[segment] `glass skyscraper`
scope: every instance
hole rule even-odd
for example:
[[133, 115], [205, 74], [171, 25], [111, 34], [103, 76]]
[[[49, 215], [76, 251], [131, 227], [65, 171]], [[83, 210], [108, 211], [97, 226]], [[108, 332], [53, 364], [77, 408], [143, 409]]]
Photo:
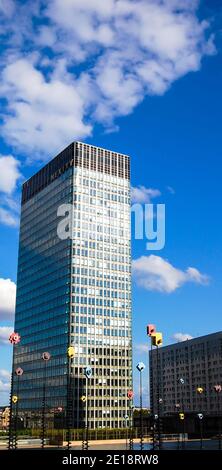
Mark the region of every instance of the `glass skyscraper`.
[[[127, 392], [132, 386], [131, 301], [131, 249], [130, 220], [130, 164], [128, 156], [75, 141], [23, 184], [16, 303], [15, 329], [21, 336], [21, 342], [14, 347], [13, 371], [20, 366], [24, 372], [19, 379], [19, 408], [32, 422], [41, 410], [44, 384], [44, 374], [46, 374], [46, 407], [50, 414], [61, 408], [65, 413], [67, 401], [67, 381], [70, 369], [73, 427], [83, 427], [86, 419], [84, 402], [80, 398], [86, 394], [86, 380], [83, 369], [89, 365], [94, 373], [88, 383], [89, 428], [112, 428], [125, 426], [125, 415], [129, 414]], [[69, 370], [67, 366], [67, 347], [74, 345], [75, 354]], [[47, 364], [42, 359], [42, 352], [49, 352], [51, 357]], [[16, 393], [18, 379], [13, 375], [13, 393]]]

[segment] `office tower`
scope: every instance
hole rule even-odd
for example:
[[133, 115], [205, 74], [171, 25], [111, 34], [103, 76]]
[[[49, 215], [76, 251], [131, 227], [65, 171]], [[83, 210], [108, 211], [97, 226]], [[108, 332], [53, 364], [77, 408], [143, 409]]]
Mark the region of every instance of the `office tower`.
[[[215, 389], [215, 385], [222, 385], [222, 332], [215, 333], [163, 347], [159, 348], [159, 360], [160, 398], [162, 398], [160, 406], [162, 414], [172, 413], [183, 409], [186, 412], [202, 412], [211, 415], [222, 411], [222, 393], [217, 393]], [[155, 391], [157, 390], [157, 351], [150, 351], [150, 401], [155, 413], [157, 413], [157, 396]], [[203, 389], [202, 393], [198, 393], [198, 389]]]
[[[131, 307], [130, 186], [130, 164], [128, 156], [75, 141], [23, 184], [18, 269], [15, 329], [21, 336], [21, 342], [15, 346], [13, 369], [20, 367], [25, 371], [20, 378], [20, 395], [19, 410], [33, 424], [42, 406], [44, 375], [46, 373], [46, 410], [50, 414], [60, 411], [64, 418], [67, 400], [67, 347], [74, 345], [75, 355], [71, 362], [72, 427], [79, 428], [85, 424], [85, 405], [81, 399], [86, 393], [86, 380], [83, 369], [89, 365], [94, 373], [88, 383], [89, 428], [116, 428], [125, 426], [125, 415], [129, 414], [127, 392], [132, 386]], [[52, 358], [46, 363], [42, 358], [42, 352], [49, 352]], [[16, 376], [12, 389], [16, 392]]]

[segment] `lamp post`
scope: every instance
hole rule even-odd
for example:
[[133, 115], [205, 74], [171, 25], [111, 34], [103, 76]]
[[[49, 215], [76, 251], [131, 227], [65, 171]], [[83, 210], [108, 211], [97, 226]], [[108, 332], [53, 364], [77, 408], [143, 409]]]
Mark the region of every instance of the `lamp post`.
[[[17, 442], [16, 423], [17, 417], [15, 418], [13, 411], [13, 405], [17, 403], [18, 399], [18, 395], [13, 395], [14, 391], [14, 375], [12, 372], [11, 379], [11, 385], [10, 402], [10, 406], [9, 427], [9, 431], [8, 448], [9, 450], [18, 448], [17, 447]], [[14, 347], [20, 342], [21, 338], [21, 337], [17, 332], [13, 332], [9, 337], [9, 341], [13, 346], [13, 363], [14, 361]]]
[[143, 450], [143, 424], [142, 407], [142, 372], [145, 368], [145, 366], [143, 362], [139, 362], [136, 367], [140, 374], [140, 449]]
[[[152, 324], [148, 324], [147, 327], [146, 332], [147, 330], [147, 336], [150, 337], [154, 334], [155, 334], [156, 330], [156, 326]], [[152, 388], [151, 399], [152, 407], [151, 411], [152, 415], [154, 414], [153, 405], [153, 400], [154, 396], [153, 391], [153, 369], [154, 368], [150, 369], [150, 375], [152, 384]], [[152, 352], [152, 340], [151, 342], [151, 354]], [[148, 360], [149, 358], [149, 348], [148, 350]]]
[[67, 349], [67, 393], [66, 414], [66, 420], [67, 440], [67, 450], [69, 450], [71, 446], [71, 442], [70, 437], [71, 439], [70, 432], [72, 424], [72, 413], [73, 405], [71, 389], [71, 360], [74, 358], [75, 354], [75, 350], [73, 346], [69, 346]]
[[157, 420], [158, 429], [157, 427], [158, 433], [158, 445], [160, 451], [162, 445], [161, 440], [161, 425], [160, 408], [160, 404], [162, 399], [160, 397], [160, 369], [159, 350], [159, 345], [160, 347], [163, 343], [162, 334], [161, 332], [156, 332], [151, 334], [151, 338], [152, 346], [156, 346], [157, 356], [157, 408], [158, 422]]
[[43, 382], [43, 387], [42, 406], [42, 416], [41, 443], [41, 448], [44, 449], [45, 443], [45, 415], [46, 395], [46, 378], [47, 364], [51, 357], [50, 353], [48, 352], [43, 352], [41, 357], [44, 362]]
[[126, 451], [128, 448], [128, 429], [129, 415], [126, 414], [124, 417], [125, 422], [126, 434]]
[[16, 404], [15, 421], [15, 448], [17, 448], [17, 436], [18, 420], [18, 416], [19, 402], [20, 396], [19, 398], [20, 389], [19, 391], [20, 382], [20, 378], [23, 373], [23, 369], [21, 367], [17, 367], [19, 368], [16, 368], [15, 373], [17, 377], [17, 392], [16, 390], [17, 396]]
[[84, 370], [84, 374], [86, 378], [86, 397], [85, 395], [86, 400], [81, 400], [86, 402], [85, 411], [85, 438], [82, 443], [82, 450], [84, 450], [88, 451], [89, 446], [88, 431], [89, 427], [88, 404], [88, 382], [91, 377], [92, 377], [92, 368], [89, 366], [87, 366]]
[[199, 419], [200, 427], [200, 448], [202, 451], [203, 447], [203, 419], [204, 415], [202, 413], [198, 413], [198, 415], [197, 415]]
[[[180, 433], [178, 430], [178, 435], [177, 450], [181, 449], [180, 448]], [[179, 412], [181, 405], [180, 407], [180, 403], [176, 403], [175, 406], [176, 410], [178, 410]]]
[[[152, 419], [152, 426], [153, 424], [152, 431], [153, 449], [155, 448], [155, 427], [156, 425], [154, 417], [154, 394], [153, 375], [153, 365], [151, 368], [149, 361], [149, 347], [148, 349], [148, 360], [150, 375], [150, 382], [151, 386], [150, 393], [151, 411]], [[146, 329], [147, 333], [147, 336], [150, 337], [156, 332], [156, 326], [153, 324], [148, 324]], [[151, 342], [151, 356], [152, 354], [152, 340]]]
[[216, 384], [215, 386], [214, 384], [214, 389], [217, 395], [217, 403], [218, 421], [218, 447], [220, 451], [221, 449], [221, 425], [220, 408], [220, 394], [222, 390], [222, 386], [220, 384]]
[[133, 403], [133, 397], [134, 395], [133, 390], [128, 390], [127, 395], [128, 398], [130, 403], [129, 404], [129, 418], [130, 420], [129, 425], [130, 429], [129, 442], [129, 450], [133, 450], [133, 412], [134, 408]]
[[[203, 424], [202, 422], [203, 418], [203, 414], [201, 412], [197, 414], [199, 415], [198, 416], [200, 425], [200, 447], [202, 450], [203, 446]], [[202, 408], [202, 402], [201, 398], [204, 391], [203, 387], [198, 387], [197, 386], [196, 391], [200, 397], [200, 408]]]
[[184, 430], [185, 416], [184, 412], [180, 412], [179, 414], [179, 418], [182, 423], [183, 423], [183, 427], [182, 440], [182, 449], [184, 449]]
[[182, 376], [179, 380], [179, 382], [181, 386], [181, 411], [182, 413], [184, 418], [182, 420], [182, 449], [186, 448], [185, 447], [185, 418], [184, 401], [184, 387], [185, 381], [183, 377]]

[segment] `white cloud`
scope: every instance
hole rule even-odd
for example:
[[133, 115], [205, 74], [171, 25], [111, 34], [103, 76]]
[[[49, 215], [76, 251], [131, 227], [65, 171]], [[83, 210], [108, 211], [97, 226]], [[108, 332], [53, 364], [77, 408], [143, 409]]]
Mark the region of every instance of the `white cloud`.
[[1, 223], [8, 226], [13, 227], [17, 227], [19, 222], [18, 219], [13, 213], [6, 209], [2, 207], [0, 207], [0, 223]]
[[0, 369], [0, 377], [4, 379], [8, 379], [8, 381], [11, 377], [11, 374], [8, 370], [2, 369]]
[[173, 340], [174, 338], [177, 342], [181, 342], [192, 339], [194, 337], [189, 334], [185, 333], [175, 333], [173, 336]]
[[53, 153], [66, 144], [75, 138], [80, 138], [89, 135], [91, 131], [91, 126], [83, 123], [84, 103], [78, 91], [78, 82], [70, 78], [67, 73], [63, 80], [53, 79], [47, 81], [42, 73], [35, 68], [33, 64], [24, 59], [19, 59], [5, 68], [3, 74], [4, 87], [5, 92], [9, 98], [11, 114], [7, 117], [4, 127], [4, 134], [6, 138], [10, 138], [12, 144], [18, 145], [25, 150], [32, 148], [33, 151], [43, 153], [48, 152]]
[[6, 279], [0, 278], [0, 318], [6, 318], [13, 317], [15, 309], [16, 285], [13, 281], [9, 280], [11, 279]]
[[11, 155], [3, 156], [5, 155], [0, 155], [0, 191], [5, 193], [10, 194], [15, 190], [18, 179], [21, 177], [21, 172], [20, 174], [18, 167], [19, 169], [20, 162], [17, 160]]
[[10, 382], [11, 376], [10, 372], [4, 369], [0, 369], [0, 404], [1, 406], [8, 405], [9, 403]]
[[200, 284], [204, 284], [208, 283], [209, 279], [208, 276], [204, 275], [201, 274], [196, 268], [190, 267], [186, 270], [188, 278], [192, 281]]
[[[46, 154], [47, 158], [72, 140], [89, 136], [96, 120], [109, 130], [116, 129], [115, 118], [129, 114], [148, 95], [160, 95], [166, 92], [175, 80], [189, 72], [200, 70], [202, 57], [215, 53], [209, 22], [198, 20], [196, 12], [199, 2], [195, 0], [105, 0], [67, 0], [63, 3], [59, 0], [49, 0], [42, 9], [40, 1], [29, 3], [24, 7], [17, 2], [11, 35], [10, 53], [4, 57], [1, 81], [1, 94], [7, 102], [3, 122], [3, 136], [18, 149], [30, 154]], [[24, 43], [31, 53], [21, 60], [21, 53]], [[47, 24], [37, 23], [32, 21], [33, 17], [47, 20]], [[13, 57], [10, 55], [13, 44]], [[61, 62], [64, 68], [61, 74]]]
[[11, 210], [17, 214], [19, 214], [20, 210], [20, 206], [17, 195], [12, 197], [7, 195], [3, 195], [1, 198], [2, 204], [4, 205]]
[[161, 193], [158, 189], [148, 188], [140, 185], [137, 187], [131, 187], [131, 195], [132, 203], [150, 203], [152, 199], [157, 197], [161, 195]]
[[8, 392], [9, 389], [10, 391], [10, 382], [3, 382], [0, 378], [0, 392]]
[[148, 353], [149, 348], [147, 343], [138, 343], [140, 344], [135, 344], [135, 350], [141, 353]]
[[22, 178], [22, 175], [19, 170], [20, 162], [16, 158], [11, 155], [0, 155], [0, 191], [1, 195], [0, 218], [0, 223], [13, 227], [16, 227], [18, 224], [18, 212], [19, 214], [18, 201], [16, 200], [16, 196], [12, 195], [16, 188], [18, 180]]
[[[101, 0], [80, 0], [71, 0], [61, 3], [60, 0], [54, 0], [49, 2], [47, 13], [48, 17], [60, 28], [70, 33], [77, 43], [89, 45], [93, 41], [104, 46], [110, 45], [112, 43], [113, 35], [112, 29], [108, 23], [113, 16], [115, 5], [115, 1], [111, 0], [106, 0], [105, 2], [101, 2]], [[75, 17], [75, 23], [73, 20]]]
[[15, 5], [13, 1], [11, 0], [0, 0], [0, 13], [1, 13], [7, 17], [11, 17], [15, 10]]
[[195, 268], [189, 268], [185, 271], [176, 268], [166, 260], [158, 256], [152, 255], [148, 256], [143, 256], [133, 261], [133, 271], [135, 279], [138, 285], [148, 290], [170, 293], [173, 292], [184, 284], [190, 282], [204, 285], [209, 283], [209, 279], [207, 275], [202, 274]]
[[9, 337], [13, 330], [13, 327], [4, 326], [0, 326], [0, 344], [5, 344], [9, 345]]

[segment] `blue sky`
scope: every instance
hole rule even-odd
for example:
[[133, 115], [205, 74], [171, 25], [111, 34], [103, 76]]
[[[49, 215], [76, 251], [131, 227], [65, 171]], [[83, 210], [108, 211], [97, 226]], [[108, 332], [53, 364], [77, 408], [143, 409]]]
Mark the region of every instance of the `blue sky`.
[[[132, 247], [135, 275], [133, 280], [134, 367], [140, 359], [147, 363], [147, 339], [145, 333], [146, 324], [155, 323], [164, 336], [164, 344], [169, 344], [190, 335], [194, 337], [221, 330], [221, 307], [222, 265], [221, 242], [222, 229], [220, 217], [221, 209], [222, 140], [221, 135], [222, 109], [222, 54], [222, 7], [219, 1], [174, 0], [152, 1], [108, 0], [101, 5], [101, 0], [71, 0], [64, 2], [53, 0], [47, 2], [11, 1], [0, 2], [2, 29], [2, 51], [0, 91], [1, 106], [0, 177], [0, 403], [6, 403], [11, 362], [11, 348], [7, 343], [8, 333], [12, 328], [17, 263], [20, 184], [71, 141], [77, 139], [131, 155], [132, 186], [136, 189], [136, 201], [166, 204], [166, 243], [162, 251], [146, 251], [146, 240], [133, 240]], [[135, 372], [135, 393], [138, 387], [137, 376]]]

